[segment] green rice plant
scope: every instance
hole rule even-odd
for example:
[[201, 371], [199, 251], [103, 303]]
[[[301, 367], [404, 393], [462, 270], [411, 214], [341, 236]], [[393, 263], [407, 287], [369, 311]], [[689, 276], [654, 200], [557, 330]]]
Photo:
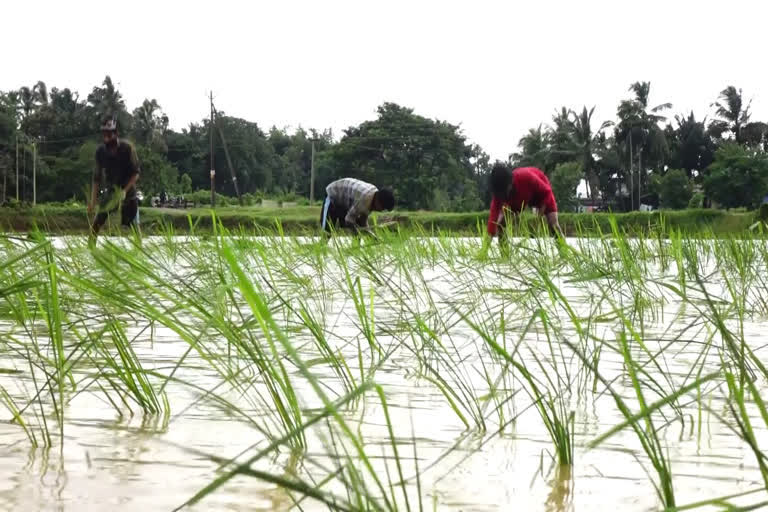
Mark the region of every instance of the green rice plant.
[[[356, 389], [351, 393], [333, 403], [327, 404], [321, 412], [272, 442], [242, 463], [237, 463], [233, 460], [227, 460], [206, 454], [201, 455], [212, 458], [228, 469], [174, 510], [179, 510], [187, 506], [196, 504], [214, 492], [231, 479], [240, 474], [250, 476], [274, 483], [286, 488], [321, 501], [334, 510], [356, 510], [351, 502], [347, 502], [323, 492], [320, 485], [312, 486], [300, 481], [288, 480], [263, 471], [256, 470], [252, 466], [257, 462], [282, 446], [289, 443], [292, 437], [304, 436], [306, 430], [338, 413], [339, 409], [349, 402], [357, 399], [372, 387], [372, 383], [367, 383]], [[364, 497], [359, 497], [358, 504], [362, 504]]]
[[[68, 406], [84, 395], [97, 396], [119, 416], [127, 410], [163, 420], [163, 428], [179, 428], [187, 412], [204, 405], [253, 429], [253, 446], [233, 458], [187, 450], [220, 466], [189, 502], [199, 502], [237, 476], [252, 477], [280, 488], [297, 510], [310, 500], [334, 510], [421, 509], [426, 473], [464, 462], [484, 450], [532, 406], [552, 443], [557, 490], [570, 491], [582, 448], [596, 448], [623, 432], [636, 438], [650, 463], [650, 476], [661, 502], [671, 510], [731, 504], [736, 495], [673, 507], [681, 496], [666, 447], [673, 443], [669, 427], [678, 423], [692, 440], [696, 423], [700, 445], [707, 414], [723, 423], [754, 455], [764, 484], [766, 476], [761, 434], [768, 419], [760, 385], [765, 374], [763, 348], [753, 344], [748, 329], [764, 320], [765, 244], [757, 239], [698, 240], [669, 224], [667, 216], [637, 232], [590, 217], [595, 226], [573, 223], [574, 232], [602, 232], [599, 238], [553, 241], [532, 220], [522, 229], [534, 237], [510, 238], [505, 258], [476, 259], [477, 239], [458, 239], [436, 226], [378, 230], [358, 242], [343, 235], [327, 244], [289, 236], [288, 225], [227, 228], [213, 215], [202, 230], [189, 218], [195, 237], [175, 239], [176, 227], [160, 225], [162, 236], [142, 239], [100, 239], [98, 247], [89, 252], [81, 240], [52, 243], [43, 238], [0, 239], [0, 380], [0, 400], [20, 439], [47, 447], [64, 442]], [[379, 378], [404, 378], [413, 389], [426, 387], [433, 403], [464, 429], [434, 460], [420, 461], [422, 437], [404, 435], [394, 411], [401, 406]], [[577, 442], [581, 406], [601, 399], [609, 394], [622, 417], [585, 447]], [[158, 366], [151, 355], [171, 335], [175, 355]], [[171, 408], [180, 389], [193, 397], [182, 409]], [[379, 427], [382, 436], [371, 438], [363, 425]], [[721, 388], [726, 395], [725, 412], [711, 405], [719, 402]], [[562, 496], [554, 492], [548, 505], [563, 506]]]
[[[210, 307], [210, 301], [194, 291], [190, 284], [182, 278], [169, 280], [166, 276], [159, 275], [153, 267], [115, 246], [108, 246], [109, 253], [95, 255], [110, 279], [107, 286], [94, 286], [90, 280], [79, 280], [75, 282], [97, 296], [99, 301], [120, 309], [129, 309], [140, 313], [147, 318], [174, 331], [225, 379], [245, 396], [255, 400], [263, 410], [273, 410], [277, 412], [275, 426], [280, 429], [290, 428], [300, 411], [292, 389], [285, 380], [286, 371], [278, 359], [277, 364], [269, 364], [272, 357], [252, 335], [250, 331], [236, 328], [224, 315], [227, 311], [217, 307]], [[189, 321], [180, 317], [177, 312], [194, 313], [199, 316], [203, 324], [213, 327], [228, 341], [227, 347], [234, 346], [239, 354], [246, 356], [249, 365], [255, 365], [260, 376], [265, 378], [266, 394], [247, 383], [243, 383], [234, 376], [244, 374], [231, 366], [231, 355], [220, 364], [221, 357], [217, 353], [216, 347], [207, 348], [199, 342], [199, 337], [189, 325]], [[232, 301], [234, 317], [246, 321], [230, 290], [225, 290], [225, 294]], [[162, 298], [166, 305], [160, 309], [144, 294], [148, 290]], [[127, 265], [130, 271], [123, 274], [115, 263]], [[270, 427], [261, 431], [271, 437]], [[131, 275], [131, 283], [124, 281], [127, 275]], [[248, 390], [256, 391], [248, 394]]]
[[[768, 456], [760, 449], [747, 408], [747, 398], [745, 387], [740, 384], [732, 373], [726, 371], [725, 376], [730, 396], [729, 406], [732, 418], [737, 425], [737, 429], [732, 427], [730, 428], [745, 441], [754, 455], [762, 476], [765, 488], [768, 492]], [[768, 411], [762, 398], [752, 381], [748, 380], [748, 389], [756, 406], [757, 407], [766, 426], [768, 426]], [[728, 424], [726, 420], [712, 411], [723, 423]]]
[[438, 313], [439, 307], [423, 275], [419, 275], [424, 296], [430, 312], [426, 315], [411, 308], [403, 295], [400, 299], [409, 314], [407, 320], [411, 326], [411, 339], [420, 341], [420, 345], [406, 346], [416, 356], [420, 366], [419, 377], [425, 379], [437, 388], [446, 399], [451, 409], [468, 429], [473, 426], [483, 430], [487, 428], [484, 414], [480, 406], [481, 401], [478, 391], [473, 384], [464, 362], [467, 356], [451, 334], [453, 321]]
[[524, 364], [511, 356], [495, 339], [463, 313], [459, 313], [462, 318], [485, 342], [497, 355], [501, 357], [518, 371], [526, 385], [526, 391], [535, 405], [555, 447], [558, 464], [563, 465], [569, 465], [573, 463], [574, 449], [573, 428], [574, 414], [566, 411], [565, 403], [562, 398], [562, 391], [554, 392], [542, 386]]
[[[332, 402], [328, 398], [318, 380], [310, 371], [306, 364], [284, 334], [275, 323], [262, 295], [258, 293], [241, 268], [230, 248], [223, 246], [220, 250], [238, 280], [240, 289], [254, 314], [258, 319], [261, 330], [274, 350], [275, 342], [279, 342], [282, 347], [307, 381], [346, 437], [351, 443], [356, 454], [363, 463], [367, 476], [372, 479], [382, 494], [382, 498], [387, 508], [392, 510], [392, 505], [388, 498], [384, 487], [369, 458], [364, 451], [361, 443], [355, 435]], [[204, 496], [235, 474], [231, 474], [226, 478], [217, 479], [215, 485], [209, 486], [198, 494], [196, 498]], [[304, 430], [298, 424], [294, 429]]]
[[[645, 429], [633, 424], [633, 428], [658, 475], [657, 493], [665, 506], [674, 506], [675, 501], [671, 470], [650, 413], [644, 415]], [[642, 376], [653, 382], [653, 378], [634, 362], [626, 333], [624, 329], [618, 333], [619, 349], [642, 412], [647, 411], [648, 406], [643, 389]], [[581, 323], [565, 297], [555, 285], [547, 273], [540, 270], [539, 276], [547, 286], [553, 301], [556, 297], [559, 303], [562, 304], [575, 327], [580, 339], [584, 339], [585, 333]], [[599, 374], [592, 361], [585, 353], [583, 345], [563, 340], [582, 360], [584, 364], [590, 367], [597, 379], [604, 380]], [[614, 311], [622, 321], [624, 328], [631, 334], [633, 339], [643, 348], [642, 333], [636, 332], [632, 324], [619, 307], [613, 306]], [[630, 262], [629, 251], [623, 239], [619, 239], [618, 243], [622, 251], [628, 273], [634, 279], [633, 263]], [[611, 392], [622, 413], [627, 417], [631, 417], [629, 410], [617, 393]], [[665, 406], [674, 403], [678, 395], [674, 393], [662, 399]], [[614, 237], [620, 237], [614, 224]], [[606, 388], [610, 389], [609, 383], [605, 381]], [[656, 388], [661, 389], [656, 383]]]
[[[106, 324], [106, 329], [111, 335], [111, 341], [117, 353], [117, 357], [113, 357], [108, 351], [106, 344], [102, 341], [97, 346], [105, 360], [106, 364], [138, 405], [147, 413], [156, 414], [165, 410], [168, 403], [167, 398], [164, 394], [159, 397], [147, 376], [129, 340], [121, 323], [115, 319], [109, 319]], [[100, 377], [109, 378], [107, 373], [102, 370]]]
[[731, 511], [733, 510], [744, 511], [759, 510], [768, 505], [768, 500], [759, 502], [746, 506], [740, 506], [729, 501], [739, 498], [743, 498], [750, 495], [763, 492], [763, 489], [755, 489], [748, 491], [696, 502], [674, 507], [667, 509], [671, 512], [679, 512], [704, 508], [718, 507], [718, 509]]

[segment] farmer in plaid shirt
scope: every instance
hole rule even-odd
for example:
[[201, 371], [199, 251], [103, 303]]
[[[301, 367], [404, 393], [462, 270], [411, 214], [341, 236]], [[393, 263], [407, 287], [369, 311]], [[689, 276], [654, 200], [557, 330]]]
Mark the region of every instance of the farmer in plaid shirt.
[[386, 188], [380, 189], [369, 183], [352, 178], [344, 178], [333, 182], [326, 187], [326, 196], [321, 213], [321, 225], [323, 230], [330, 231], [331, 223], [337, 228], [349, 228], [355, 231], [359, 228], [367, 227], [369, 213], [373, 211], [393, 210], [395, 201], [392, 191]]

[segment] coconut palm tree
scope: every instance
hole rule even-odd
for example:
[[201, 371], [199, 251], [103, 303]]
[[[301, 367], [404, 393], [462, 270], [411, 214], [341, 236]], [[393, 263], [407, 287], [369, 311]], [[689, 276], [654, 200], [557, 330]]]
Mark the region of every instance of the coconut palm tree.
[[545, 170], [550, 148], [548, 132], [543, 127], [542, 123], [536, 128], [531, 128], [518, 142], [521, 152], [510, 155], [510, 161], [519, 166], [534, 166]]
[[48, 92], [46, 84], [42, 81], [38, 81], [32, 88], [33, 97], [36, 104], [40, 107], [47, 105], [49, 100]]
[[18, 121], [21, 111], [21, 98], [20, 91], [13, 90], [0, 95], [7, 108], [13, 115], [15, 121]]
[[593, 133], [592, 124], [592, 117], [595, 110], [595, 106], [588, 110], [585, 105], [580, 114], [571, 110], [569, 122], [573, 141], [578, 150], [578, 157], [581, 162], [585, 178], [588, 184], [588, 189], [591, 197], [596, 198], [599, 194], [600, 183], [598, 177], [594, 172], [594, 156], [595, 150], [602, 140], [602, 132], [614, 124], [610, 121], [604, 121]]
[[[121, 94], [116, 88], [110, 76], [107, 75], [102, 83], [103, 87], [94, 87], [92, 91], [87, 98], [88, 103], [94, 111], [97, 118], [97, 124], [107, 118], [113, 118], [122, 121], [127, 115], [125, 104]], [[121, 130], [127, 128], [121, 126]]]
[[548, 131], [549, 153], [547, 160], [547, 171], [551, 171], [559, 164], [573, 161], [578, 154], [578, 148], [574, 141], [572, 132], [571, 117], [572, 111], [565, 107], [561, 107], [561, 109], [555, 112], [552, 118], [553, 125]]
[[742, 90], [730, 85], [720, 92], [719, 101], [712, 104], [711, 106], [715, 107], [715, 114], [719, 119], [713, 122], [713, 132], [720, 133], [729, 130], [733, 133], [736, 141], [739, 145], [743, 142], [742, 131], [743, 127], [748, 124], [751, 115], [750, 110], [751, 104], [751, 100], [744, 106]]
[[689, 116], [675, 115], [676, 128], [668, 124], [667, 131], [667, 139], [671, 145], [669, 167], [684, 169], [691, 180], [694, 172], [701, 173], [714, 159], [715, 145], [705, 126], [707, 120], [701, 121], [696, 120], [694, 113], [690, 112]]
[[48, 104], [49, 97], [46, 84], [42, 81], [38, 81], [32, 88], [25, 86], [21, 87], [18, 92], [18, 96], [21, 110], [24, 119], [28, 118], [34, 111]]
[[[621, 101], [617, 113], [619, 122], [616, 126], [615, 138], [617, 142], [625, 147], [630, 169], [636, 160], [639, 174], [638, 181], [638, 187], [642, 187], [642, 182], [646, 172], [643, 164], [645, 160], [646, 165], [660, 162], [667, 151], [665, 135], [658, 123], [666, 121], [666, 117], [659, 113], [672, 107], [672, 103], [665, 103], [649, 108], [650, 82], [635, 82], [630, 86], [629, 91], [634, 93], [634, 98]], [[631, 192], [634, 184], [629, 183]], [[628, 173], [631, 181], [632, 172]]]
[[27, 118], [33, 111], [35, 107], [35, 96], [32, 89], [26, 86], [24, 86], [19, 89], [19, 98], [20, 106], [23, 118]]
[[156, 125], [155, 112], [160, 109], [158, 102], [154, 99], [151, 100], [145, 99], [140, 107], [136, 108], [133, 112], [135, 123], [135, 130], [140, 140], [147, 144], [151, 143], [156, 129]]
[[135, 121], [135, 131], [138, 137], [144, 144], [154, 146], [161, 150], [164, 146], [163, 138], [168, 126], [168, 117], [162, 113], [160, 106], [156, 100], [145, 99], [140, 107], [136, 108], [133, 112], [133, 116]]

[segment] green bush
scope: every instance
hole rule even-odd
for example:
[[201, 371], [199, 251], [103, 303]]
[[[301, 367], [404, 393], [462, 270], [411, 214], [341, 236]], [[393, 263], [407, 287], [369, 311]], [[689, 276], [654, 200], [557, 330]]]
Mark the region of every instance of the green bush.
[[447, 212], [451, 210], [451, 201], [447, 191], [438, 188], [433, 191], [432, 197], [428, 203], [429, 209], [433, 211], [443, 212]]
[[250, 193], [242, 194], [243, 206], [255, 206], [261, 203], [261, 197], [257, 197], [256, 195]]
[[759, 208], [757, 216], [759, 220], [763, 221], [764, 222], [768, 222], [768, 203], [762, 203]]
[[165, 156], [158, 154], [143, 146], [135, 146], [141, 167], [141, 175], [137, 186], [144, 194], [147, 197], [158, 195], [164, 190], [171, 195], [175, 194], [179, 185], [178, 171], [176, 167], [168, 161]]
[[179, 187], [181, 194], [185, 194], [184, 195], [192, 193], [192, 181], [190, 176], [186, 172], [179, 178]]
[[479, 210], [483, 208], [483, 203], [481, 199], [477, 182], [470, 178], [466, 178], [459, 197], [455, 198], [453, 207], [455, 211], [467, 212]]
[[552, 188], [559, 210], [564, 212], [576, 210], [578, 205], [577, 192], [577, 188], [583, 176], [582, 167], [578, 162], [566, 162], [556, 166], [549, 177]]
[[687, 207], [690, 209], [695, 208], [703, 208], [704, 202], [704, 194], [700, 192], [697, 192], [692, 195]]
[[687, 207], [693, 194], [692, 187], [685, 171], [677, 169], [672, 169], [667, 171], [659, 181], [658, 186], [659, 195], [662, 207], [668, 209], [683, 209]]
[[714, 161], [708, 168], [708, 174], [704, 181], [704, 187], [707, 195], [723, 207], [730, 208], [742, 207], [757, 208], [768, 191], [768, 154], [752, 150], [733, 143], [727, 143], [717, 150]]
[[[211, 205], [211, 195], [209, 190], [198, 190], [185, 196], [186, 199], [199, 205]], [[222, 206], [237, 205], [238, 203], [237, 199], [225, 196], [217, 192], [216, 195], [216, 206]]]

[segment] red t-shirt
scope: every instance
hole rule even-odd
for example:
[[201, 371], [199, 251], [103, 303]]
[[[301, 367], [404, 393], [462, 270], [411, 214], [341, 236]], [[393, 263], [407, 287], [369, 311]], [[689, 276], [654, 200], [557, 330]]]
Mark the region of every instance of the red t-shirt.
[[524, 207], [529, 206], [538, 208], [542, 214], [557, 212], [557, 206], [548, 177], [539, 169], [534, 167], [517, 168], [512, 171], [513, 193], [505, 200], [499, 200], [494, 196], [491, 203], [487, 230], [490, 235], [494, 235], [502, 214], [505, 207], [516, 213], [521, 212]]

